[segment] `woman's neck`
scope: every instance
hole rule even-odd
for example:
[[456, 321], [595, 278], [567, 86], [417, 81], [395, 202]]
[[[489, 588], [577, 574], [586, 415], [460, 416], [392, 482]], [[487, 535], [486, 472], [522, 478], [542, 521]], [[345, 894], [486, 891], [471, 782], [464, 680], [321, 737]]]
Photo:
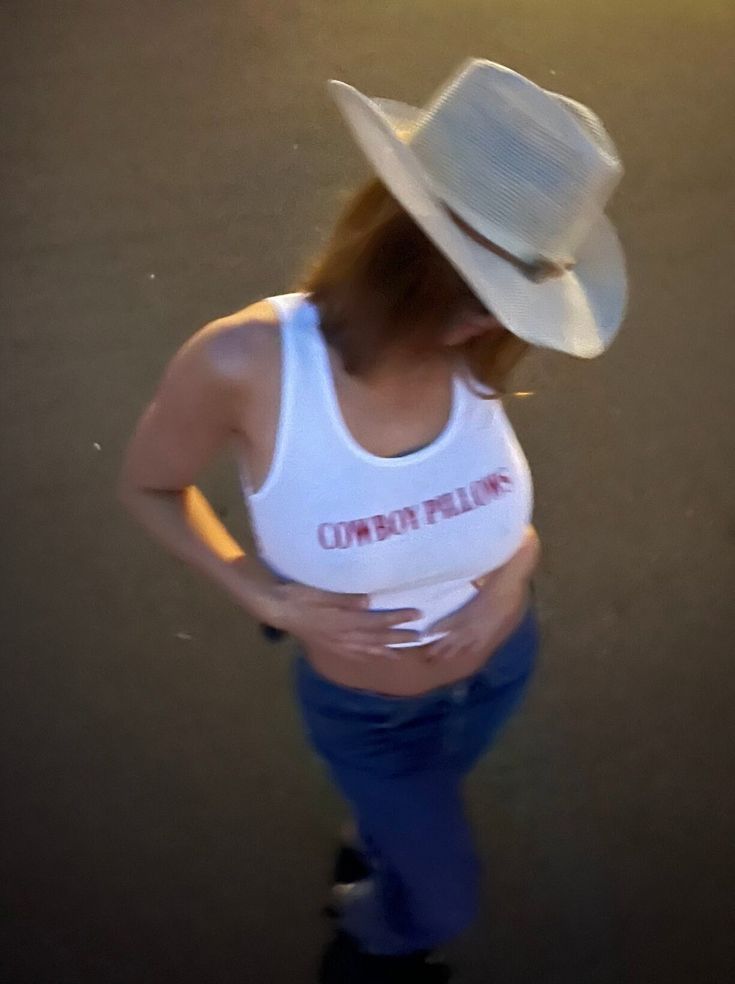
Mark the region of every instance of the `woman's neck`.
[[440, 379], [453, 369], [457, 360], [457, 353], [447, 349], [419, 352], [414, 349], [397, 347], [386, 351], [375, 365], [360, 375], [361, 382], [372, 389], [391, 390], [409, 389], [426, 383], [427, 379]]

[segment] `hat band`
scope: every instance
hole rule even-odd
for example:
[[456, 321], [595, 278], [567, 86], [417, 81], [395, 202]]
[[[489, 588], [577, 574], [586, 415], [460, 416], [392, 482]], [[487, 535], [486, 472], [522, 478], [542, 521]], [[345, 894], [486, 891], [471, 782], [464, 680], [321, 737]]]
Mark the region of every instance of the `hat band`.
[[450, 208], [446, 203], [442, 202], [444, 208], [454, 223], [477, 244], [482, 246], [513, 265], [529, 279], [536, 283], [560, 276], [576, 266], [576, 261], [566, 262], [553, 261], [546, 258], [540, 257], [532, 263], [522, 260], [485, 237]]

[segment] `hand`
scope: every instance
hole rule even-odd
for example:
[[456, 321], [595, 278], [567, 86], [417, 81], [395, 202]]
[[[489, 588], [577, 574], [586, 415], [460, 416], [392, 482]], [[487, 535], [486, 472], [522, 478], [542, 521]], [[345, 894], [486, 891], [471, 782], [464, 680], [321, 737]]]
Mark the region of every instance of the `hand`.
[[421, 657], [427, 661], [447, 660], [469, 655], [479, 657], [493, 653], [517, 626], [530, 601], [530, 580], [538, 565], [540, 554], [540, 541], [534, 527], [527, 526], [521, 546], [504, 565], [472, 581], [478, 591], [477, 595], [461, 608], [428, 627], [424, 633], [446, 632], [446, 636], [421, 649]]
[[422, 613], [414, 609], [400, 609], [374, 612], [368, 610], [369, 595], [329, 592], [296, 582], [288, 582], [273, 586], [273, 614], [268, 618], [269, 623], [286, 631], [321, 654], [364, 662], [371, 657], [399, 659], [400, 650], [385, 648], [391, 643], [417, 641], [420, 635], [417, 631], [394, 628], [400, 624], [421, 618]]
[[485, 584], [472, 599], [459, 609], [429, 627], [425, 633], [446, 632], [444, 637], [420, 649], [421, 659], [428, 661], [449, 660], [467, 656], [478, 657], [487, 656], [496, 650], [517, 626], [530, 601], [530, 586], [528, 582], [517, 581], [513, 586], [495, 581]]

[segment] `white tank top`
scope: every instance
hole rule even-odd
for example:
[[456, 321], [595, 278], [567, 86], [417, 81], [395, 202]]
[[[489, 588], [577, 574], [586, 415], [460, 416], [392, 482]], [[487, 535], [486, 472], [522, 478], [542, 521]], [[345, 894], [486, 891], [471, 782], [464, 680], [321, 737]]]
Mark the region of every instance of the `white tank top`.
[[240, 474], [259, 556], [279, 577], [331, 591], [368, 593], [372, 610], [417, 608], [424, 617], [401, 626], [422, 632], [419, 642], [395, 644], [392, 648], [426, 643], [444, 634], [426, 631], [434, 622], [465, 604], [476, 592], [471, 580], [504, 564], [519, 547], [534, 506], [530, 468], [500, 401], [485, 401], [473, 394], [458, 370], [453, 377], [453, 406], [445, 430], [428, 446], [399, 457], [376, 457], [357, 443], [348, 430], [339, 409], [327, 348], [319, 327], [319, 311], [302, 292], [268, 298], [280, 315], [282, 364], [280, 414], [273, 458], [264, 484], [254, 492], [243, 461]]

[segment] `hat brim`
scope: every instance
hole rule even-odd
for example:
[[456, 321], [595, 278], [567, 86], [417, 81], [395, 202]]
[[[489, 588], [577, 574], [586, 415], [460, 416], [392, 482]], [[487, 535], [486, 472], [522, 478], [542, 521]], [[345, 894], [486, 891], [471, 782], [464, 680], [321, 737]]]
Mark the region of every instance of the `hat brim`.
[[601, 216], [577, 252], [575, 269], [537, 283], [528, 279], [517, 267], [474, 241], [455, 224], [432, 189], [430, 180], [410, 147], [410, 134], [422, 111], [391, 100], [371, 100], [348, 84], [330, 79], [329, 88], [356, 141], [385, 185], [456, 269], [478, 297], [509, 331], [530, 343], [589, 359], [600, 355], [609, 347], [621, 324], [627, 301], [627, 282], [624, 255], [614, 227], [605, 214]]

